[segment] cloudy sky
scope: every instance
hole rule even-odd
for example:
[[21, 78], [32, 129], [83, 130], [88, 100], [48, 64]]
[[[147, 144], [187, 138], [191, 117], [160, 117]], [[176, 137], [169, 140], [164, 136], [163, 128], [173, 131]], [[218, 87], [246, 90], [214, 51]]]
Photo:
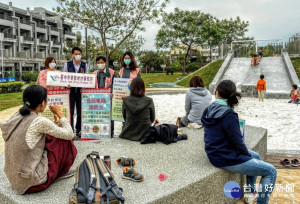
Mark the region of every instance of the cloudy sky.
[[[187, 10], [200, 10], [204, 12], [209, 13], [221, 19], [239, 16], [245, 21], [249, 21], [250, 25], [246, 36], [255, 37], [255, 39], [274, 39], [283, 38], [287, 40], [291, 35], [300, 32], [300, 17], [299, 13], [300, 5], [300, 0], [288, 0], [284, 1], [280, 0], [251, 0], [253, 1], [245, 0], [171, 0], [170, 4], [168, 4], [167, 11], [171, 11], [176, 7]], [[31, 10], [35, 7], [43, 7], [49, 10], [57, 6], [56, 0], [10, 0], [13, 4], [13, 6], [25, 9], [29, 6]], [[146, 41], [142, 49], [155, 49], [154, 42], [155, 36], [159, 29], [159, 25], [148, 23], [144, 23], [146, 28], [146, 32], [140, 34], [144, 37]], [[0, 0], [1, 3], [8, 4], [8, 0]]]

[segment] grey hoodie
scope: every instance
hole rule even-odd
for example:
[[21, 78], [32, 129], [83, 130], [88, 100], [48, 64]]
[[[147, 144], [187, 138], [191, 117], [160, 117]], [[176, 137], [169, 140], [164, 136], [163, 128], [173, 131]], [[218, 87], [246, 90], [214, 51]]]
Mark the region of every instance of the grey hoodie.
[[193, 123], [202, 124], [201, 119], [202, 114], [206, 108], [207, 107], [209, 106], [212, 100], [212, 97], [210, 93], [206, 88], [198, 87], [193, 87], [186, 93], [185, 106], [185, 110], [189, 121]]

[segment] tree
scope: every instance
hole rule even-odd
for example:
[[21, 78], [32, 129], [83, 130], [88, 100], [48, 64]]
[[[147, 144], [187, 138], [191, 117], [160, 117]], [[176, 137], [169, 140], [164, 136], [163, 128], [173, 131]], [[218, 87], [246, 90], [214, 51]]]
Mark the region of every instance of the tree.
[[164, 59], [160, 55], [158, 52], [150, 51], [143, 51], [138, 54], [139, 56], [140, 63], [145, 67], [146, 73], [148, 72], [149, 68], [153, 68], [157, 70], [159, 70], [161, 69], [161, 65], [164, 63]]
[[156, 48], [184, 47], [182, 45], [186, 46], [186, 50], [184, 59], [183, 74], [185, 74], [185, 71], [187, 62], [187, 58], [192, 47], [203, 44], [207, 40], [203, 34], [202, 27], [205, 26], [207, 21], [211, 18], [210, 14], [203, 13], [200, 11], [194, 11], [180, 10], [179, 8], [175, 8], [174, 12], [169, 13], [163, 13], [162, 18], [162, 24], [161, 28], [156, 36]]
[[[105, 56], [109, 59], [111, 56], [126, 40], [140, 31], [144, 31], [145, 29], [142, 25], [143, 22], [148, 21], [155, 21], [166, 6], [169, 0], [92, 0], [83, 0], [79, 1], [75, 0], [56, 0], [60, 6], [56, 8], [56, 12], [63, 17], [72, 21], [75, 25], [84, 24], [89, 28], [99, 32]], [[83, 19], [86, 15], [90, 20], [85, 22]], [[111, 50], [108, 48], [110, 47], [114, 48]]]
[[234, 19], [230, 18], [228, 21], [228, 19], [224, 19], [219, 22], [218, 21], [218, 26], [222, 33], [222, 38], [224, 43], [227, 44], [231, 43], [232, 41], [241, 39], [241, 38], [245, 37], [245, 33], [248, 31], [247, 27], [249, 26], [249, 22], [247, 21], [241, 21], [240, 17], [239, 16]]
[[220, 21], [216, 18], [210, 18], [206, 23], [206, 25], [202, 27], [205, 38], [206, 39], [210, 49], [210, 63], [212, 60], [212, 46], [214, 46], [218, 45], [220, 41], [221, 41], [223, 36], [221, 30], [218, 26], [219, 22]]

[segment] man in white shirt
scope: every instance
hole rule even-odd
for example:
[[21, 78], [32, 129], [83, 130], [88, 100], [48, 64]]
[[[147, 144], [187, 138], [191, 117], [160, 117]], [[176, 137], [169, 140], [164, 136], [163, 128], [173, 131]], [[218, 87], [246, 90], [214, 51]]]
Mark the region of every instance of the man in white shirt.
[[[77, 133], [75, 134], [79, 137], [81, 137], [80, 133], [81, 129], [81, 94], [80, 92], [81, 88], [73, 87], [69, 87], [70, 89], [70, 103], [71, 117], [70, 115], [71, 120], [71, 124], [73, 131]], [[88, 73], [88, 66], [86, 62], [81, 61], [81, 56], [82, 50], [78, 47], [74, 47], [71, 54], [73, 59], [64, 64], [64, 72], [83, 73]], [[76, 106], [77, 119], [76, 121], [75, 130], [74, 127], [74, 116], [75, 104]]]

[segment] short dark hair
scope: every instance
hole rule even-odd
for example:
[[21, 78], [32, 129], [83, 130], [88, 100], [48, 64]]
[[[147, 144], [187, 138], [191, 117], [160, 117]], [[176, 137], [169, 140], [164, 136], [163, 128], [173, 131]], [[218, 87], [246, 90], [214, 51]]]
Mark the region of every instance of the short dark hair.
[[190, 79], [189, 86], [192, 87], [205, 87], [204, 83], [201, 77], [199, 76], [194, 76]]
[[71, 53], [74, 54], [75, 50], [80, 51], [82, 54], [82, 50], [78, 47], [73, 47]]
[[23, 93], [23, 106], [19, 111], [19, 113], [23, 116], [29, 115], [30, 113], [30, 109], [35, 109], [38, 105], [47, 100], [47, 89], [41, 86], [37, 85], [31, 85], [26, 88]]
[[264, 79], [264, 75], [262, 73], [260, 76], [260, 79]]
[[131, 81], [130, 90], [130, 95], [135, 96], [140, 96], [140, 97], [145, 95], [145, 86], [144, 81], [140, 78], [136, 78]]
[[52, 60], [55, 60], [55, 64], [56, 62], [55, 58], [50, 56], [51, 57], [47, 57], [45, 60], [44, 65], [45, 63], [45, 68], [49, 68], [49, 62], [50, 64]]
[[295, 89], [297, 89], [299, 87], [295, 84], [294, 84], [291, 86]]
[[106, 58], [103, 56], [99, 56], [96, 58], [96, 62], [97, 62], [101, 59], [106, 62]]
[[232, 108], [237, 105], [238, 105], [238, 101], [241, 97], [241, 94], [236, 91], [236, 87], [233, 81], [229, 80], [222, 80], [218, 85], [216, 89], [218, 92], [221, 98], [226, 99], [227, 99], [227, 105], [231, 107]]

